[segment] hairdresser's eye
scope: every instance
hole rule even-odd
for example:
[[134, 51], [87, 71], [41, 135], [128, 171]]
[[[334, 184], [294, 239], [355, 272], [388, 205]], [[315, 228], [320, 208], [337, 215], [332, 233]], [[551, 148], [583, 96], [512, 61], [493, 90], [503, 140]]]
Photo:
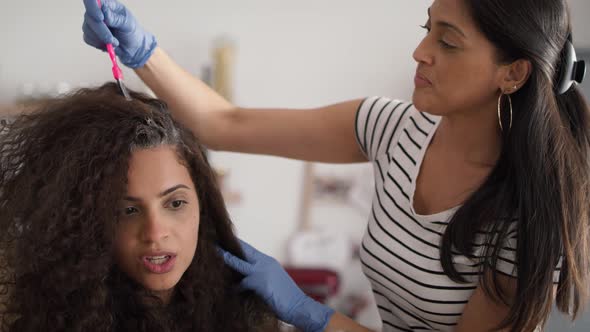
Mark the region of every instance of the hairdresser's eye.
[[187, 204], [187, 202], [183, 200], [173, 200], [172, 202], [171, 200], [170, 206], [171, 208], [176, 210], [181, 208], [183, 205]]
[[442, 48], [452, 50], [452, 49], [456, 49], [457, 47], [448, 43], [441, 39], [440, 41], [439, 39], [439, 44], [440, 44]]

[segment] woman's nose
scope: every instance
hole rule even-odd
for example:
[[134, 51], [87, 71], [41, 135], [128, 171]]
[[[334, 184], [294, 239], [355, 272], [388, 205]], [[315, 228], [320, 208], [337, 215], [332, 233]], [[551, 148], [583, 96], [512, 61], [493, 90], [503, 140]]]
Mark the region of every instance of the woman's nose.
[[429, 44], [429, 39], [427, 35], [420, 43], [414, 51], [413, 53], [413, 57], [416, 62], [428, 65], [432, 65], [434, 62], [434, 58], [433, 53]]
[[169, 236], [169, 229], [167, 226], [165, 219], [154, 212], [149, 212], [151, 213], [146, 213], [142, 225], [142, 230], [141, 234], [143, 242], [159, 242]]

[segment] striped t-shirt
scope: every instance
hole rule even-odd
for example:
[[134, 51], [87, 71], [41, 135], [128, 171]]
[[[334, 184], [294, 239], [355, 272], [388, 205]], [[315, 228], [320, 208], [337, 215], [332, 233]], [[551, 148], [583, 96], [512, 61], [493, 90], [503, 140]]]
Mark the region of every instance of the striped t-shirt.
[[[383, 331], [412, 331], [429, 330], [452, 331], [462, 314], [464, 308], [478, 284], [479, 274], [478, 263], [464, 256], [453, 256], [456, 269], [470, 282], [465, 284], [456, 283], [444, 274], [440, 261], [440, 241], [449, 220], [456, 208], [432, 215], [419, 215], [414, 210], [413, 199], [418, 172], [426, 150], [439, 124], [440, 117], [419, 112], [412, 104], [383, 98], [372, 97], [365, 99], [359, 108], [356, 119], [356, 136], [362, 150], [374, 165], [375, 191], [368, 226], [362, 241], [361, 260], [364, 272], [370, 281], [382, 320]], [[516, 244], [516, 230], [511, 226], [507, 242], [503, 244], [496, 268], [500, 273], [515, 276], [516, 272], [514, 260]]]

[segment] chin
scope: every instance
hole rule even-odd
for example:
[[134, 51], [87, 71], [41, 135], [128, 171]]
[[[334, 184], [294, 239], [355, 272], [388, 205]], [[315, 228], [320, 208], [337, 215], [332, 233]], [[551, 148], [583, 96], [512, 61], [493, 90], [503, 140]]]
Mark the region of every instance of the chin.
[[430, 113], [429, 108], [430, 110], [429, 104], [430, 106], [430, 96], [426, 96], [425, 94], [418, 90], [414, 90], [412, 97], [412, 104], [413, 102], [415, 108], [420, 111], [423, 112]]
[[173, 289], [177, 285], [180, 280], [180, 276], [155, 276], [147, 279], [142, 282], [143, 287], [149, 290], [154, 292], [158, 292], [167, 291]]
[[424, 92], [416, 88], [413, 93], [412, 98], [412, 102], [415, 108], [419, 111], [430, 114], [438, 116], [445, 115], [440, 112], [441, 107], [440, 106], [440, 102], [435, 99], [432, 95]]

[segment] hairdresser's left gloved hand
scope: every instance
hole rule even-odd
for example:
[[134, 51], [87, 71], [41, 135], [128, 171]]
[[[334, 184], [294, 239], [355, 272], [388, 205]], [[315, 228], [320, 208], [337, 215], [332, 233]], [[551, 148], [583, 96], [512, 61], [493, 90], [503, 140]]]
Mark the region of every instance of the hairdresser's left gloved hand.
[[239, 287], [252, 290], [262, 298], [275, 312], [282, 321], [293, 325], [305, 332], [317, 332], [324, 331], [334, 310], [317, 302], [304, 294], [278, 262], [273, 258], [260, 252], [245, 242], [241, 241], [246, 260], [241, 259], [221, 249], [220, 250], [227, 265], [245, 276]]
[[155, 36], [142, 28], [130, 11], [123, 4], [116, 0], [101, 0], [102, 7], [98, 6], [97, 0], [83, 0], [86, 9], [83, 26], [84, 40], [89, 45], [104, 51], [107, 43], [113, 44], [115, 52], [123, 64], [129, 67], [134, 68], [142, 67], [147, 61], [157, 47], [157, 42]]

